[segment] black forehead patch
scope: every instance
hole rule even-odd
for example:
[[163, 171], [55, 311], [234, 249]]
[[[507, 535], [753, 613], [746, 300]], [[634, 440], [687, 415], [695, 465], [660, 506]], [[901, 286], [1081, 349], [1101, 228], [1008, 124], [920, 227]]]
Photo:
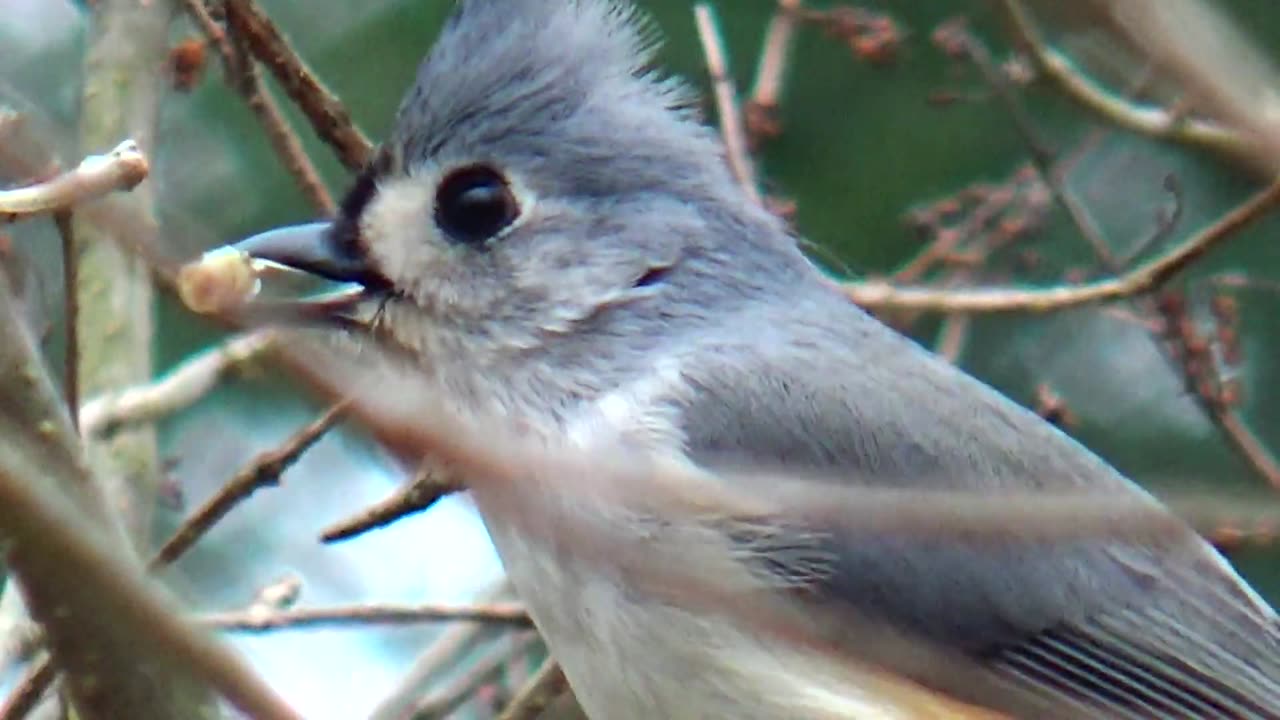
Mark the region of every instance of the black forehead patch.
[[379, 181], [391, 171], [391, 154], [387, 148], [383, 147], [374, 156], [364, 169], [358, 174], [339, 205], [338, 212], [329, 231], [329, 240], [337, 252], [349, 257], [355, 257], [363, 255], [366, 249], [360, 233], [360, 220], [365, 210], [376, 195]]
[[336, 222], [352, 221], [357, 223], [364, 210], [376, 193], [378, 181], [390, 170], [390, 152], [384, 147], [378, 151], [367, 165], [357, 176], [340, 203]]

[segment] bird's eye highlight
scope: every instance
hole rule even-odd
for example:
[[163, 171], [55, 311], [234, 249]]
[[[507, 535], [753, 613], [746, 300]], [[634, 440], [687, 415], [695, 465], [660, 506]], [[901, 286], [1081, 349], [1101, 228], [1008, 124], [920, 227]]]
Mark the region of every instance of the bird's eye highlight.
[[484, 243], [512, 224], [519, 215], [519, 205], [505, 177], [493, 168], [485, 165], [473, 165], [453, 170], [443, 179], [437, 189], [434, 208], [435, 222], [450, 240], [459, 243], [477, 245]]

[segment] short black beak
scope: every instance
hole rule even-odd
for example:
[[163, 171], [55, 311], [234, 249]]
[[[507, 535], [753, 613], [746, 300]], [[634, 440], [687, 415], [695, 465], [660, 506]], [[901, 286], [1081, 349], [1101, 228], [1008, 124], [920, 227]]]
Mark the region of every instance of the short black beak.
[[372, 269], [363, 253], [358, 251], [353, 242], [342, 242], [335, 231], [335, 226], [328, 222], [316, 222], [273, 229], [250, 237], [232, 246], [254, 258], [269, 261], [334, 281], [358, 283], [371, 290], [380, 289], [387, 285], [387, 281]]

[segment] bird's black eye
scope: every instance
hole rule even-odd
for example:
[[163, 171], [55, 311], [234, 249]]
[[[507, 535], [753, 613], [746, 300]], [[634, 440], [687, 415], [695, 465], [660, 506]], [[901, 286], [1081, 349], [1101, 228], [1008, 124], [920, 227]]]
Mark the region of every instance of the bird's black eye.
[[434, 208], [435, 222], [453, 242], [475, 245], [482, 244], [512, 224], [519, 215], [519, 205], [503, 175], [487, 165], [473, 165], [454, 170], [444, 177], [437, 189]]

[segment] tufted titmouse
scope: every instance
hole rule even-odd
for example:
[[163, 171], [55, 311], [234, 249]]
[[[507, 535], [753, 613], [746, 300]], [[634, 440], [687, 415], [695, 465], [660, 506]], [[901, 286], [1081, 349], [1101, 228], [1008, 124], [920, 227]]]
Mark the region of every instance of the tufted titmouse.
[[[464, 0], [448, 22], [401, 107], [393, 133], [330, 222], [271, 231], [238, 244], [249, 255], [362, 287], [380, 302], [378, 324], [445, 404], [550, 428], [581, 448], [616, 443], [643, 450], [691, 478], [747, 467], [812, 478], [817, 488], [971, 494], [984, 499], [1088, 490], [1158, 509], [1154, 499], [1051, 425], [852, 306], [803, 255], [780, 221], [748, 199], [727, 172], [718, 140], [695, 116], [685, 89], [650, 72], [652, 35], [627, 4], [608, 0]], [[1280, 637], [1274, 613], [1189, 526], [1139, 542], [1101, 536], [1060, 538], [870, 531], [833, 507], [787, 514], [787, 486], [758, 480], [733, 486], [739, 498], [770, 497], [773, 509], [689, 525], [653, 512], [594, 510], [545, 481], [524, 513], [590, 511], [599, 525], [682, 578], [738, 576], [753, 604], [737, 614], [690, 606], [649, 588], [622, 565], [601, 567], [582, 546], [538, 536], [494, 493], [475, 495], [508, 573], [591, 718], [821, 718], [946, 716], [943, 710], [890, 713], [869, 683], [858, 688], [835, 660], [865, 657], [867, 638], [850, 630], [854, 616], [933, 645], [1038, 700], [1039, 716], [1280, 718]], [[1016, 715], [1026, 711], [979, 694], [936, 669], [911, 678], [960, 699]], [[827, 643], [821, 651], [759, 628], [784, 617]]]

